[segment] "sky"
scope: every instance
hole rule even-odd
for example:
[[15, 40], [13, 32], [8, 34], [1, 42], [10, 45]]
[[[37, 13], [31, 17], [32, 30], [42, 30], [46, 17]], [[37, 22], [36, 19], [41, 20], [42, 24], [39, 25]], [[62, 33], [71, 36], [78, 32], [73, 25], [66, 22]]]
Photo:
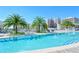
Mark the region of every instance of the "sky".
[[51, 18], [55, 18], [59, 17], [59, 18], [63, 19], [67, 17], [78, 17], [79, 19], [79, 6], [0, 6], [0, 20], [4, 21], [8, 16], [14, 14], [18, 14], [24, 18], [25, 18], [25, 19], [28, 23], [32, 23], [35, 17], [38, 16], [44, 17], [47, 22], [47, 19]]

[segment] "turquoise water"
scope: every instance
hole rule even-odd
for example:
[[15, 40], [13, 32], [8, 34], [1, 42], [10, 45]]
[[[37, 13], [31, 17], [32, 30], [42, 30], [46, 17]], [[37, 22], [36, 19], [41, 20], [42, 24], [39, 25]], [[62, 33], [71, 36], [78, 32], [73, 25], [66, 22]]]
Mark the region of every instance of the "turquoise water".
[[54, 47], [62, 46], [70, 44], [75, 43], [79, 41], [79, 32], [73, 32], [75, 33], [71, 32], [69, 33], [57, 33], [42, 35], [30, 35], [26, 36], [28, 35], [14, 37], [4, 38], [0, 38], [0, 53], [6, 53], [17, 52], [21, 52], [35, 50], [47, 48]]

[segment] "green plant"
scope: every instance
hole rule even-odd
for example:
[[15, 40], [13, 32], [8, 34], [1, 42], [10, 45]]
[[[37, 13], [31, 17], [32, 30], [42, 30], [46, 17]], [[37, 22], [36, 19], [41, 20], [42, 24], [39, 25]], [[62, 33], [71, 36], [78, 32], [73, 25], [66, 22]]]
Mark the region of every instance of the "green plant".
[[23, 20], [25, 19], [20, 16], [16, 14], [12, 14], [14, 15], [11, 15], [6, 19], [5, 20], [3, 23], [3, 24], [5, 28], [9, 28], [9, 27], [13, 26], [13, 30], [15, 33], [16, 35], [18, 32], [18, 27], [25, 28], [27, 27], [27, 23]]
[[61, 26], [65, 28], [68, 28], [76, 26], [70, 21], [68, 20], [63, 20]]
[[46, 32], [47, 28], [48, 28], [46, 22], [43, 17], [38, 17], [40, 16], [36, 17], [32, 24], [32, 28], [36, 29], [36, 32], [40, 33], [41, 32]]

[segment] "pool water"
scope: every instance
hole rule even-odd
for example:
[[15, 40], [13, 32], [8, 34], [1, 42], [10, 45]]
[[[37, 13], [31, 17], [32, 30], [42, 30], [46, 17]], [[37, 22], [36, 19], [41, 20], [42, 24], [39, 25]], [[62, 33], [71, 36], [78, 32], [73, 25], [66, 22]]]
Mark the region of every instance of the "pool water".
[[62, 46], [70, 44], [79, 42], [79, 32], [73, 32], [75, 33], [71, 32], [69, 33], [55, 33], [51, 34], [39, 35], [30, 35], [26, 36], [28, 35], [14, 37], [4, 38], [0, 38], [0, 53], [8, 53], [21, 52], [35, 50], [47, 48], [54, 47]]

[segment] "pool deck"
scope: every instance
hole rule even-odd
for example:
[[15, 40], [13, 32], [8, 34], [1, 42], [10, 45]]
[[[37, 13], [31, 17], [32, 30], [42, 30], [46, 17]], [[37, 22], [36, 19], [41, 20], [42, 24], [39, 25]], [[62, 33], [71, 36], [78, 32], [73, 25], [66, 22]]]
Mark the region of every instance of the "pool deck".
[[21, 52], [24, 53], [79, 53], [79, 42], [77, 43], [75, 43], [68, 45], [58, 47], [54, 47], [50, 48], [42, 49], [30, 51]]
[[11, 37], [9, 33], [5, 33], [7, 34], [0, 34], [0, 38], [4, 38]]

